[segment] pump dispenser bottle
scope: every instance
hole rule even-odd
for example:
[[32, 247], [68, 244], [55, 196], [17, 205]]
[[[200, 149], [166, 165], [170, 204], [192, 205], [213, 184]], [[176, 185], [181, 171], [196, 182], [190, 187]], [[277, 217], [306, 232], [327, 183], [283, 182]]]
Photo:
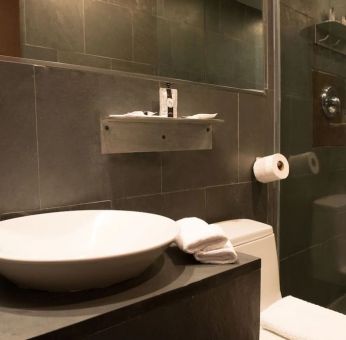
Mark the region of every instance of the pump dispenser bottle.
[[177, 116], [177, 89], [173, 89], [171, 88], [172, 84], [170, 83], [166, 83], [166, 87], [164, 88], [160, 88], [160, 116], [174, 118], [178, 117]]

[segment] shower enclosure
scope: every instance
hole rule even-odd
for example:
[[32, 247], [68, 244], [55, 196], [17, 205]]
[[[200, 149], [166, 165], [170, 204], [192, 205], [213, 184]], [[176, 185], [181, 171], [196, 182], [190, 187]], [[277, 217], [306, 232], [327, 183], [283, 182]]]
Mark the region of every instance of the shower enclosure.
[[346, 2], [342, 0], [300, 1], [292, 0], [281, 0], [280, 5], [281, 53], [281, 127], [280, 131], [281, 151], [289, 160], [291, 170], [289, 178], [281, 183], [280, 192], [280, 229], [279, 236], [281, 285], [283, 295], [292, 295], [346, 314], [346, 118], [346, 27], [341, 23], [342, 16], [346, 14]]

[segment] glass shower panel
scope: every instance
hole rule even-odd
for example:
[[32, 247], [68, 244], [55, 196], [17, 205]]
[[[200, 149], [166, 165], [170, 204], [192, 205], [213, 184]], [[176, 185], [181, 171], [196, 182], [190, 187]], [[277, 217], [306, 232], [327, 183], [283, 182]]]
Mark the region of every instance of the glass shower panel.
[[[346, 1], [302, 1], [286, 0], [281, 2], [281, 101], [281, 152], [289, 159], [291, 171], [289, 178], [281, 183], [280, 224], [280, 260], [281, 286], [283, 295], [291, 295], [346, 313], [346, 121], [346, 55], [326, 46], [320, 46], [314, 42], [315, 25], [327, 20], [330, 7], [334, 7], [337, 21], [346, 13]], [[326, 114], [321, 105], [321, 95], [323, 91], [331, 94], [329, 102], [331, 114]]]

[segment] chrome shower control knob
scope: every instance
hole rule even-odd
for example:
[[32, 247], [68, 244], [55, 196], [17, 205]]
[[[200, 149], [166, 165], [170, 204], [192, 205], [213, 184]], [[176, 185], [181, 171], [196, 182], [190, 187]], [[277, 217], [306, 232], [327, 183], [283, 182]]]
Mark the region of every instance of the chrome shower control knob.
[[323, 111], [326, 117], [330, 119], [335, 117], [336, 116], [341, 113], [341, 102], [337, 94], [336, 88], [332, 86], [328, 86], [323, 89], [321, 95], [321, 103]]

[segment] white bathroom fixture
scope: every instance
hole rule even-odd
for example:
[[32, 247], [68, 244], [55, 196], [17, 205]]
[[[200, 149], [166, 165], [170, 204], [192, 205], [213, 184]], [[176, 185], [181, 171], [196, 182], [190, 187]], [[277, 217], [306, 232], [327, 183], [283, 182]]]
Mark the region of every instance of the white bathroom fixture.
[[22, 287], [53, 291], [72, 291], [103, 287], [134, 277], [142, 273], [155, 259], [159, 257], [168, 245], [174, 240], [178, 230], [173, 220], [162, 216], [140, 212], [107, 210], [88, 210], [48, 213], [17, 218], [0, 222], [0, 274]]
[[[238, 220], [231, 220], [215, 223], [222, 228], [232, 243], [236, 251], [246, 253], [261, 258], [261, 315], [264, 316], [265, 311], [269, 311], [275, 302], [277, 307], [277, 302], [284, 302], [281, 295], [280, 288], [278, 264], [275, 239], [272, 227], [266, 224], [251, 220], [244, 219]], [[296, 332], [296, 329], [290, 326], [294, 324], [304, 325], [304, 319], [295, 320], [296, 314], [291, 319], [286, 321], [283, 328], [289, 329], [289, 332], [285, 333], [286, 337], [282, 337], [277, 334], [261, 327], [260, 334], [260, 340], [269, 340], [298, 339], [298, 337], [291, 338], [286, 334]], [[320, 315], [327, 314], [332, 325], [336, 324], [340, 325], [340, 322], [345, 325], [343, 334], [338, 334], [337, 339], [346, 339], [346, 316], [340, 314], [323, 308], [316, 305], [313, 309], [317, 309], [315, 314]], [[311, 319], [311, 315], [307, 315], [307, 324], [313, 323], [315, 328], [319, 326], [320, 319]], [[287, 310], [288, 304], [282, 303], [281, 314], [291, 315], [291, 310]], [[298, 299], [300, 306], [311, 308], [311, 304]], [[324, 325], [324, 332], [329, 331], [333, 340], [332, 330]], [[310, 337], [299, 337], [299, 339], [313, 339]], [[344, 316], [345, 321], [341, 320]], [[332, 326], [334, 334], [335, 330]]]

